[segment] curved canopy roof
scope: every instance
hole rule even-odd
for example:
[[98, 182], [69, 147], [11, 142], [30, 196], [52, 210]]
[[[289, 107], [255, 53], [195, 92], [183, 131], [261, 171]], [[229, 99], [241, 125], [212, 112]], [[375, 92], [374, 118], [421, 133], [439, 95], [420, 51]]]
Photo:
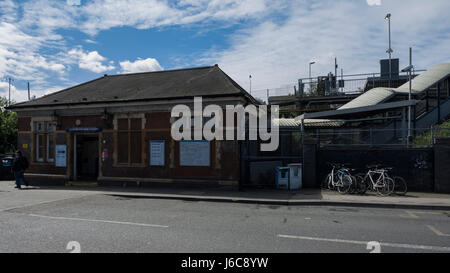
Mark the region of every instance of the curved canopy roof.
[[[412, 93], [418, 93], [423, 92], [430, 87], [446, 77], [450, 74], [450, 63], [443, 63], [437, 65], [422, 73], [413, 79], [411, 83], [412, 87]], [[409, 81], [401, 86], [395, 89], [396, 92], [401, 93], [409, 93]]]
[[394, 89], [379, 87], [381, 88], [375, 88], [368, 91], [359, 96], [346, 104], [340, 107], [339, 109], [345, 109], [361, 107], [375, 105], [383, 102], [394, 95], [395, 95]]

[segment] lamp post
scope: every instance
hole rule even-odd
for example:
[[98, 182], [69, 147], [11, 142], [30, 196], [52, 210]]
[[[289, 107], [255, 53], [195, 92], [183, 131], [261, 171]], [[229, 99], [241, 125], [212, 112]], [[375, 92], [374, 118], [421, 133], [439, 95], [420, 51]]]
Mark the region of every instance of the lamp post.
[[391, 25], [390, 18], [391, 20], [391, 15], [389, 12], [384, 18], [388, 20], [388, 24], [389, 42], [389, 47], [386, 52], [387, 53], [389, 54], [389, 87], [391, 87], [391, 76], [392, 70], [391, 72], [392, 67], [391, 60], [391, 55], [393, 52], [392, 48], [391, 47]]
[[314, 63], [315, 65], [315, 61], [310, 61], [309, 64], [309, 73], [310, 87], [310, 91], [312, 94], [312, 84], [311, 71], [311, 67]]
[[[409, 78], [409, 91], [408, 98], [409, 102], [411, 101], [412, 93], [412, 82], [411, 84], [412, 76], [412, 71], [414, 68], [414, 66], [412, 64], [412, 49], [410, 46], [409, 51], [409, 66], [403, 69], [402, 68], [402, 72], [408, 72]], [[409, 146], [409, 144], [411, 136], [411, 105], [409, 105], [408, 108], [408, 129], [407, 142], [407, 146]]]
[[249, 91], [251, 95], [252, 84], [251, 79], [252, 81], [252, 77], [250, 74], [249, 77], [250, 87]]

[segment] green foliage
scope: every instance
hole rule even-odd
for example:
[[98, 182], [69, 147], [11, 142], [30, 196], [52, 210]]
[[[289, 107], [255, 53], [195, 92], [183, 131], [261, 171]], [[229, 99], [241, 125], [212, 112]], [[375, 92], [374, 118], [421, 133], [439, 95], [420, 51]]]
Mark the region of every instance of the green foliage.
[[[422, 148], [427, 146], [431, 144], [431, 131], [427, 131], [427, 132], [417, 136], [413, 139], [413, 143], [414, 147], [418, 148]], [[434, 127], [433, 132], [433, 136], [434, 138], [439, 137], [450, 137], [450, 120], [449, 120], [439, 125]]]
[[0, 154], [12, 152], [16, 149], [17, 143], [18, 121], [16, 113], [4, 108], [8, 105], [6, 98], [0, 97]]
[[257, 98], [254, 99], [257, 101], [262, 105], [266, 105], [267, 103], [261, 99]]

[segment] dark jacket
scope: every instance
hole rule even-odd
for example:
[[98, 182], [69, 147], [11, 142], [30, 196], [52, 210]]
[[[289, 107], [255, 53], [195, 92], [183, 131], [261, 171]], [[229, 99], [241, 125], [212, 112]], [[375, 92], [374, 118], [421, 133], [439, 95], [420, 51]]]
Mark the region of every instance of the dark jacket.
[[28, 167], [28, 162], [26, 158], [27, 157], [21, 156], [17, 157], [15, 157], [12, 168], [14, 172], [25, 171]]

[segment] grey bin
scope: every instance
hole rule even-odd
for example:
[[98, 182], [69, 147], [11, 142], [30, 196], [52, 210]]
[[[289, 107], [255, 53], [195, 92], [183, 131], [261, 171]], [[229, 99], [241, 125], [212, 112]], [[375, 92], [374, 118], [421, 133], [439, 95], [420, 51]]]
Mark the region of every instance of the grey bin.
[[289, 189], [292, 190], [297, 190], [302, 188], [302, 164], [298, 163], [294, 163], [296, 164], [288, 164], [289, 172], [289, 185], [290, 185]]
[[276, 187], [279, 189], [288, 189], [289, 181], [289, 174], [290, 168], [288, 167], [276, 167]]

